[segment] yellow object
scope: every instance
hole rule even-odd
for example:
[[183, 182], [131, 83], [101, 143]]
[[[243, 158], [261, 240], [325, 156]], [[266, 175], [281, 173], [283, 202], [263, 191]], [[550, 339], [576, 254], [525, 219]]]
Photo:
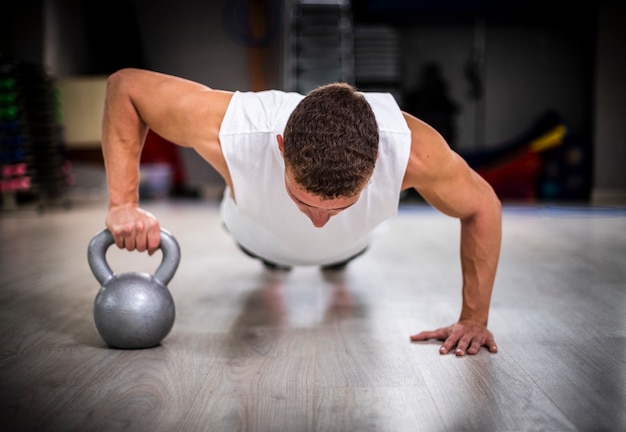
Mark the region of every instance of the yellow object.
[[540, 137], [530, 142], [530, 147], [531, 151], [536, 152], [540, 152], [556, 146], [561, 144], [565, 135], [567, 131], [566, 127], [563, 125], [558, 125], [550, 130]]

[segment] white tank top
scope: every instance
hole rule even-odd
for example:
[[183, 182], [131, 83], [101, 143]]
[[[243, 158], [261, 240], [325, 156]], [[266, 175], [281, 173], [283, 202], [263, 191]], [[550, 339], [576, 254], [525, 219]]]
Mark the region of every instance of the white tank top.
[[388, 219], [397, 214], [402, 182], [408, 161], [411, 139], [408, 127], [397, 104], [391, 95], [379, 93], [364, 93], [376, 117], [380, 132], [379, 155], [370, 184], [363, 190], [357, 203], [330, 219], [324, 227], [316, 228], [305, 214], [301, 212], [287, 194], [284, 183], [284, 162], [275, 136], [282, 135], [289, 115], [304, 95], [273, 90], [260, 92], [235, 92], [223, 119], [219, 135], [220, 143], [231, 176], [236, 202], [231, 197], [230, 190], [226, 188], [220, 210], [222, 219], [230, 233], [239, 244], [256, 255], [278, 264], [299, 266], [331, 264], [344, 260], [358, 253], [369, 245], [372, 234]]

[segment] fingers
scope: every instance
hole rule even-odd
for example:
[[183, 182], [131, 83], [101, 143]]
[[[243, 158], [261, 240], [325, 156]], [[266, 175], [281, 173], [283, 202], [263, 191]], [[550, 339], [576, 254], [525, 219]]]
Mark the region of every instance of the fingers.
[[484, 345], [486, 346], [489, 351], [493, 353], [497, 353], [498, 352], [498, 348], [493, 337], [489, 337]]
[[110, 228], [116, 244], [119, 248], [131, 251], [136, 250], [140, 252], [148, 251], [151, 256], [159, 247], [160, 243], [160, 228], [158, 222], [152, 219], [140, 219], [130, 223], [115, 225]]
[[[445, 341], [443, 344], [438, 351], [442, 354], [446, 354], [456, 346], [463, 333], [463, 332], [454, 326], [448, 326], [450, 327], [441, 328], [430, 331], [423, 331], [417, 334], [410, 336], [410, 341], [423, 341], [433, 339]], [[463, 348], [463, 354], [465, 349]]]
[[133, 224], [125, 224], [123, 225], [116, 225], [110, 228], [109, 228], [115, 240], [116, 245], [121, 249], [126, 249], [129, 251], [135, 250], [136, 246], [136, 230]]
[[473, 355], [477, 354], [480, 349], [482, 345], [480, 341], [480, 340], [475, 339], [473, 340], [472, 340], [467, 350], [467, 354], [472, 355]]
[[458, 332], [453, 332], [452, 327], [440, 328], [435, 330], [429, 331], [423, 331], [417, 334], [410, 336], [410, 340], [413, 342], [420, 341], [424, 341], [433, 339], [445, 341], [439, 350], [441, 354], [447, 354], [456, 345], [459, 338]]
[[495, 353], [497, 352], [497, 346], [492, 336], [485, 338], [483, 334], [466, 334], [455, 343], [450, 340], [453, 338], [448, 338], [440, 350], [442, 354], [449, 352], [456, 345], [454, 352], [456, 356], [473, 355], [477, 354], [484, 345], [490, 352]]
[[445, 328], [441, 328], [436, 330], [430, 331], [423, 331], [417, 334], [410, 336], [410, 341], [423, 341], [433, 339], [444, 340], [448, 334]]
[[128, 251], [132, 251], [136, 249], [136, 236], [132, 231], [126, 235], [126, 232], [123, 236], [124, 246]]
[[113, 235], [114, 241], [117, 247], [121, 249], [125, 249], [125, 236], [123, 232], [119, 232], [115, 230], [111, 229], [108, 230], [110, 230], [112, 235]]
[[467, 354], [471, 355], [475, 355], [480, 349], [482, 345], [478, 339], [466, 336], [461, 338], [457, 344], [454, 352], [456, 356], [463, 356]]
[[423, 341], [431, 339], [443, 340], [443, 343], [438, 351], [443, 355], [453, 352], [457, 356], [476, 355], [484, 345], [490, 353], [496, 353], [498, 349], [494, 339], [490, 331], [483, 326], [458, 324], [431, 331], [424, 331], [409, 337], [411, 341]]
[[455, 331], [450, 334], [445, 340], [439, 350], [440, 354], [447, 354], [457, 346], [455, 353], [458, 355], [464, 355], [466, 347], [465, 343], [461, 338], [462, 333]]
[[152, 224], [152, 226], [148, 229], [147, 234], [147, 244], [146, 246], [148, 250], [149, 255], [152, 255], [159, 248], [160, 242], [160, 228], [158, 224]]

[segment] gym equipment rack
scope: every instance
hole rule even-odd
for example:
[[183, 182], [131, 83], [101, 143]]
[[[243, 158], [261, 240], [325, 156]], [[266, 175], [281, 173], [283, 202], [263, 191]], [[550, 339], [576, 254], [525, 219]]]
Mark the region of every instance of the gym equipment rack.
[[73, 180], [70, 162], [67, 157], [64, 140], [58, 89], [54, 78], [50, 76], [42, 65], [20, 61], [10, 60], [0, 57], [0, 210], [7, 211], [33, 205], [40, 212], [50, 206], [61, 205], [67, 208], [71, 205], [66, 193]]

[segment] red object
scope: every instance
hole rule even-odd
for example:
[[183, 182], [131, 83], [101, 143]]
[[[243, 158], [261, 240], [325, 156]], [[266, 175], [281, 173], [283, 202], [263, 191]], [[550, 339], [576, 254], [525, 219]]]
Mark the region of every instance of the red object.
[[172, 176], [172, 188], [183, 188], [187, 180], [182, 159], [180, 155], [179, 150], [175, 144], [163, 138], [159, 135], [151, 130], [149, 130], [145, 138], [143, 150], [141, 156], [141, 164], [164, 163], [170, 165]]
[[500, 160], [495, 165], [482, 167], [476, 170], [493, 188], [497, 195], [501, 198], [532, 200], [537, 199], [536, 187], [541, 167], [541, 159], [539, 154], [526, 148], [515, 154], [510, 156], [507, 160]]

